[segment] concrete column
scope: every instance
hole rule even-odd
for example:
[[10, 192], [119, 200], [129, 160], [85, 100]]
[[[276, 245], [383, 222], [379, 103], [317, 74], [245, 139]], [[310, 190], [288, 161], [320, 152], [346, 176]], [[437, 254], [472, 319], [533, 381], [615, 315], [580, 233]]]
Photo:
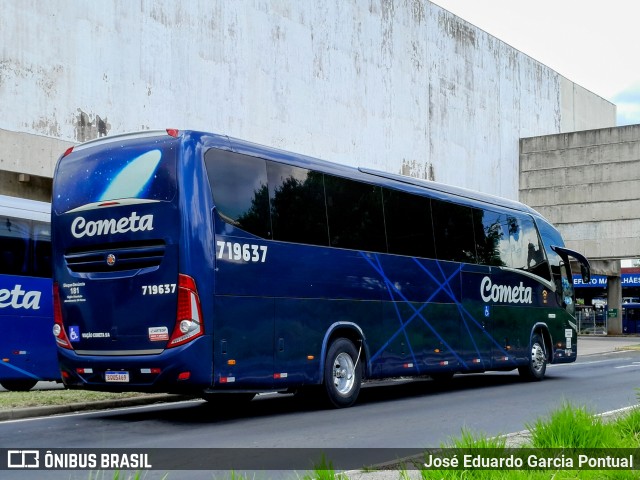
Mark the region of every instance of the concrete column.
[[618, 313], [617, 317], [613, 317], [608, 318], [608, 334], [613, 335], [618, 335], [622, 334], [622, 297], [621, 276], [607, 276], [608, 284], [607, 292], [608, 308], [610, 312], [614, 308]]

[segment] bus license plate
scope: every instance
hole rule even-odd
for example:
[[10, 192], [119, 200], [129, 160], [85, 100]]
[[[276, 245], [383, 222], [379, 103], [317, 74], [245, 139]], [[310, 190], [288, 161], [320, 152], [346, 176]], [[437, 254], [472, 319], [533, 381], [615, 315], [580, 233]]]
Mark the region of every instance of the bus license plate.
[[108, 382], [125, 382], [123, 383], [129, 382], [129, 372], [125, 371], [106, 371], [105, 374], [105, 381]]

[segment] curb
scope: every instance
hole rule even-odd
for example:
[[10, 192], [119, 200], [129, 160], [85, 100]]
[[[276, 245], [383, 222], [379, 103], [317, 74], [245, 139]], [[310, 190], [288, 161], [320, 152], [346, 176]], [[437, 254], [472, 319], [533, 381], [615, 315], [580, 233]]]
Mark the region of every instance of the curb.
[[98, 410], [145, 405], [156, 403], [171, 403], [194, 399], [194, 396], [174, 394], [151, 394], [145, 396], [122, 399], [106, 400], [83, 403], [75, 403], [63, 405], [58, 405], [20, 408], [0, 411], [0, 421], [21, 419], [85, 411]]

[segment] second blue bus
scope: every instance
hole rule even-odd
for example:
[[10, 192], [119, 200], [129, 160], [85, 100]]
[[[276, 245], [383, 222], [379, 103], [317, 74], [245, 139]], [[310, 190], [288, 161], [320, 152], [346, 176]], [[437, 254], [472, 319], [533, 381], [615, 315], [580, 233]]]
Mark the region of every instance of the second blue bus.
[[29, 390], [39, 381], [60, 381], [60, 372], [58, 367], [56, 343], [51, 331], [53, 326], [53, 310], [51, 260], [50, 203], [0, 195], [0, 325], [2, 334], [0, 338], [0, 383], [6, 390], [19, 391]]

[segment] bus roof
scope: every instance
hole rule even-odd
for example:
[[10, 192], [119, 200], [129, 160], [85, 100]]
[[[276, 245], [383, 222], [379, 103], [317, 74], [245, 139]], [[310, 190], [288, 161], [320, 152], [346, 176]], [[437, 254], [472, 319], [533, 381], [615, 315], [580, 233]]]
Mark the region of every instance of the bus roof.
[[232, 137], [226, 135], [192, 130], [182, 130], [169, 129], [165, 130], [136, 132], [104, 137], [78, 145], [75, 150], [96, 146], [118, 140], [168, 135], [186, 138], [201, 142], [206, 146], [231, 150], [239, 153], [310, 169], [393, 188], [401, 188], [406, 189], [407, 184], [417, 192], [427, 192], [445, 199], [453, 197], [458, 200], [462, 200], [469, 204], [478, 203], [500, 207], [527, 213], [546, 221], [542, 215], [534, 209], [520, 202], [460, 187], [362, 167], [358, 168], [329, 161]]

